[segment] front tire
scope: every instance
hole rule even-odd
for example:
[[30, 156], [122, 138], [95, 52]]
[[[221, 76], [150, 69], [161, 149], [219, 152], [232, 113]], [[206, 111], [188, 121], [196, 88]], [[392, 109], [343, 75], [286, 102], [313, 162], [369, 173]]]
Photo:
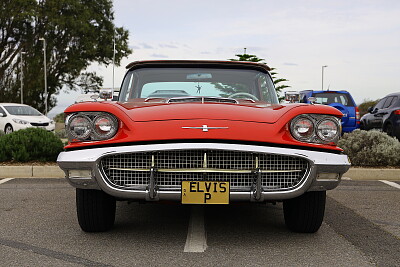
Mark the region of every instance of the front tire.
[[315, 233], [320, 227], [322, 223], [324, 215], [326, 198], [326, 191], [314, 191], [312, 192], [308, 192], [298, 197], [284, 201], [283, 204], [285, 223], [286, 225], [291, 231], [303, 233]]
[[80, 226], [83, 231], [88, 232], [102, 232], [110, 230], [113, 227], [115, 219], [116, 203], [115, 198], [107, 194], [100, 190], [84, 189], [76, 189], [76, 201], [78, 221]]
[[389, 123], [385, 126], [384, 131], [385, 132], [390, 136], [393, 136], [393, 127], [391, 123]]
[[4, 129], [5, 134], [11, 134], [13, 132], [13, 128], [12, 125], [8, 124], [5, 126], [5, 131]]

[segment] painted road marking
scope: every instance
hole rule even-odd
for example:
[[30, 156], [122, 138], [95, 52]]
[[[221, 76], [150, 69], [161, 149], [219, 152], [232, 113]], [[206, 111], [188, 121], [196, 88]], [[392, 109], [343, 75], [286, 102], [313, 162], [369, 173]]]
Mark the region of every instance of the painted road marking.
[[400, 189], [400, 185], [394, 182], [383, 180], [379, 180], [379, 181], [391, 186], [396, 188], [399, 189]]
[[353, 180], [349, 177], [343, 177], [340, 179], [345, 180]]
[[184, 252], [204, 252], [207, 248], [206, 234], [204, 224], [204, 210], [203, 206], [200, 205], [196, 206], [192, 206], [191, 211], [186, 242], [184, 248]]
[[14, 179], [15, 178], [7, 178], [0, 180], [0, 184], [2, 184]]

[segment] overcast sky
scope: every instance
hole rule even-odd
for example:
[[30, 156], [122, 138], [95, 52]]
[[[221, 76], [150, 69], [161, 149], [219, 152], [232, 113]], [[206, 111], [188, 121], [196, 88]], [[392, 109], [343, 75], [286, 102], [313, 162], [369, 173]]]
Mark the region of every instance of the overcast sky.
[[[156, 59], [206, 59], [225, 60], [233, 57], [247, 47], [247, 53], [266, 59], [268, 65], [277, 69], [279, 78], [285, 78], [289, 80], [286, 84], [292, 87], [288, 90], [321, 89], [321, 66], [328, 65], [324, 72], [324, 89], [337, 90], [348, 90], [359, 104], [365, 99], [377, 99], [393, 92], [400, 92], [400, 0], [362, 0], [308, 1], [282, 0], [278, 1], [266, 0], [204, 0], [200, 1], [180, 0], [134, 0], [114, 0], [115, 24], [129, 30], [130, 34], [129, 44], [133, 51], [129, 58], [123, 60], [121, 66], [115, 69], [115, 86], [119, 88], [125, 71], [125, 67], [130, 61]], [[104, 77], [104, 87], [112, 87], [112, 67], [94, 65], [90, 68]], [[62, 93], [59, 97], [59, 105], [51, 113], [59, 113], [75, 99], [77, 93], [66, 94]]]

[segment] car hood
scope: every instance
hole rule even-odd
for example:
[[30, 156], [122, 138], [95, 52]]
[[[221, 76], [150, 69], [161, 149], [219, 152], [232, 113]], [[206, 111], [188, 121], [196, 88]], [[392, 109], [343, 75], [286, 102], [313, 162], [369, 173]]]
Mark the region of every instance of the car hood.
[[145, 105], [136, 103], [117, 103], [132, 120], [138, 122], [155, 121], [178, 120], [204, 119], [219, 120], [245, 121], [252, 122], [275, 123], [283, 114], [296, 107], [294, 106], [259, 104], [254, 103], [247, 105], [240, 104], [212, 103], [193, 103], [149, 104]]

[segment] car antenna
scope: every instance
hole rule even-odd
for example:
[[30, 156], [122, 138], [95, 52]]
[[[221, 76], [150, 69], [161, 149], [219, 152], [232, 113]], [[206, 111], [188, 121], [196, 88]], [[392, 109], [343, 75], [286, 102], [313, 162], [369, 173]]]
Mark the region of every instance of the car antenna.
[[327, 90], [328, 92], [329, 90], [330, 84], [329, 83]]

